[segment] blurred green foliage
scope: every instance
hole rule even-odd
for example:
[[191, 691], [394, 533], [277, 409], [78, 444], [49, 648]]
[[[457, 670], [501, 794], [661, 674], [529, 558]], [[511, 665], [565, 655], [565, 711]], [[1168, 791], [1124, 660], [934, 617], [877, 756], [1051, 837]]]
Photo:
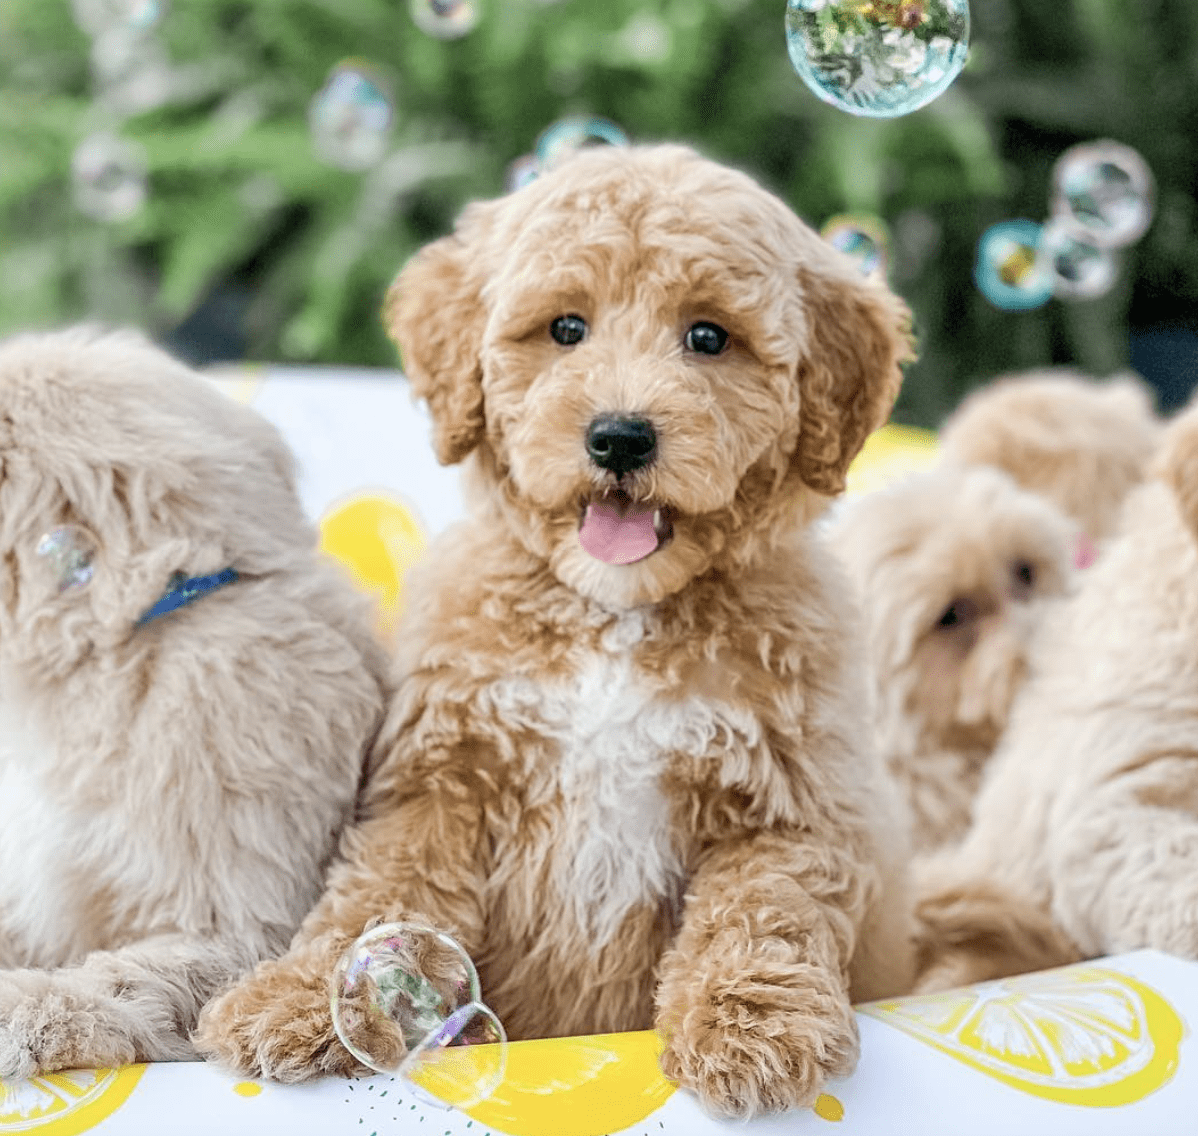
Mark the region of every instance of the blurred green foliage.
[[[892, 230], [891, 283], [913, 306], [922, 359], [910, 369], [897, 417], [933, 425], [970, 385], [1004, 370], [1066, 361], [1103, 375], [1128, 361], [1128, 328], [1192, 319], [1198, 287], [1198, 4], [1185, 0], [974, 0], [971, 62], [949, 93], [918, 113], [888, 121], [857, 119], [820, 103], [792, 73], [783, 36], [784, 0], [484, 0], [481, 23], [461, 40], [435, 40], [415, 28], [404, 0], [176, 0], [144, 43], [162, 54], [166, 87], [135, 113], [116, 114], [100, 100], [90, 37], [75, 24], [68, 0], [0, 0], [0, 332], [87, 316], [138, 324], [161, 337], [220, 318], [251, 358], [394, 364], [377, 315], [383, 289], [414, 248], [447, 230], [465, 200], [503, 192], [506, 165], [531, 149], [540, 130], [569, 113], [594, 113], [616, 120], [637, 141], [680, 139], [760, 177], [814, 225], [843, 210], [877, 213]], [[987, 224], [1009, 217], [1045, 217], [1051, 162], [1075, 141], [1112, 137], [1139, 149], [1158, 178], [1157, 219], [1142, 242], [1125, 254], [1119, 286], [1099, 300], [1010, 314], [991, 307], [971, 284], [975, 244]], [[376, 168], [355, 174], [323, 164], [312, 151], [307, 108], [334, 65], [350, 56], [369, 61], [391, 88], [397, 110], [388, 154]], [[72, 204], [71, 153], [85, 137], [107, 127], [143, 144], [150, 160], [150, 196], [130, 220], [106, 224], [85, 218]]]

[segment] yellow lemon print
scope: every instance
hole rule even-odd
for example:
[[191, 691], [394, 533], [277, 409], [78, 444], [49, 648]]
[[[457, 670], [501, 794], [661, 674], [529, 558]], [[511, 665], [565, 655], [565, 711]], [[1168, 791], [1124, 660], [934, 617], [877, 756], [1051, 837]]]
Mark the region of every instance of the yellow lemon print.
[[76, 1136], [89, 1130], [114, 1113], [131, 1094], [144, 1073], [146, 1065], [140, 1064], [113, 1069], [92, 1069], [49, 1073], [21, 1081], [0, 1080], [0, 1133], [33, 1133], [37, 1136]]
[[1134, 1103], [1164, 1085], [1174, 1074], [1184, 1025], [1176, 1012], [1156, 991], [1123, 973], [1096, 967], [1076, 966], [943, 993], [860, 1006], [859, 1010], [902, 1030], [975, 1069], [1023, 1091], [1052, 1101], [1092, 1107], [1110, 1107]]
[[404, 575], [425, 550], [426, 538], [407, 507], [398, 500], [383, 493], [371, 493], [358, 496], [330, 510], [320, 522], [320, 544], [322, 549], [346, 565], [357, 584], [375, 597], [379, 605], [381, 630], [386, 634], [392, 631], [402, 610], [402, 594]]
[[832, 1122], [838, 1122], [844, 1118], [844, 1106], [838, 1098], [829, 1094], [820, 1094], [812, 1107], [815, 1114], [825, 1120]]
[[882, 487], [899, 475], [924, 469], [934, 464], [937, 452], [937, 435], [929, 430], [892, 424], [886, 424], [869, 437], [860, 453], [851, 465], [847, 475], [846, 493], [853, 494], [868, 492]]
[[[676, 1089], [660, 1071], [661, 1040], [654, 1031], [517, 1042], [509, 1045], [503, 1081], [486, 1100], [463, 1111], [493, 1132], [519, 1136], [601, 1136], [630, 1127], [659, 1109]], [[421, 1086], [449, 1100], [453, 1092], [440, 1092], [431, 1079], [420, 1078]], [[446, 1051], [446, 1055], [486, 1048], [481, 1046]]]

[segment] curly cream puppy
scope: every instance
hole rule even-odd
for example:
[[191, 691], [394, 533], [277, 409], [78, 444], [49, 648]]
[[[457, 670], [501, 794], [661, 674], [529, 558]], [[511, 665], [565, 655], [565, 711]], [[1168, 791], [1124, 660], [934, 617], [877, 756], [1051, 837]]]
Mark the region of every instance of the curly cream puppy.
[[350, 817], [366, 751], [386, 706], [385, 661], [350, 585], [319, 561], [294, 488], [292, 459], [273, 427], [137, 336], [79, 330], [16, 337], [0, 346], [0, 967], [0, 1076], [22, 1077], [53, 1069], [194, 1057], [188, 1034], [204, 1001], [258, 961], [281, 951], [320, 893], [338, 833]]
[[1077, 527], [1046, 499], [1023, 490], [998, 468], [944, 466], [913, 475], [887, 488], [848, 502], [828, 530], [832, 546], [848, 567], [865, 611], [875, 730], [879, 747], [907, 795], [913, 815], [913, 843], [919, 853], [959, 839], [968, 827], [972, 803], [985, 766], [1007, 722], [1012, 699], [1026, 677], [1028, 651], [1048, 601], [1064, 596], [1071, 578]]
[[589, 151], [509, 197], [470, 206], [454, 234], [427, 247], [401, 273], [387, 308], [415, 392], [430, 403], [441, 460], [468, 461], [476, 492], [472, 517], [430, 550], [405, 629], [407, 675], [384, 730], [382, 765], [366, 792], [366, 818], [289, 954], [210, 1006], [200, 1029], [203, 1050], [242, 1070], [288, 1080], [355, 1068], [330, 1024], [329, 975], [345, 948], [371, 919], [419, 919], [455, 934], [478, 963], [485, 995], [515, 1039], [659, 1027], [665, 1038], [664, 1069], [716, 1112], [741, 1115], [811, 1103], [826, 1077], [848, 1073], [858, 1050], [850, 999], [902, 990], [911, 979], [901, 810], [860, 715], [866, 691], [854, 616], [832, 565], [804, 525], [842, 487], [849, 462], [892, 405], [909, 348], [907, 310], [747, 177], [674, 146]]
[[1170, 425], [1154, 477], [1130, 496], [1121, 533], [1085, 577], [1077, 595], [1060, 606], [1045, 626], [1033, 659], [1034, 675], [1019, 699], [977, 802], [975, 824], [959, 848], [929, 864], [920, 907], [926, 936], [923, 985], [931, 989], [1065, 961], [1148, 947], [1198, 959], [1198, 604], [1198, 407]]
[[1116, 529], [1122, 504], [1129, 491], [1142, 481], [1160, 439], [1161, 424], [1153, 410], [1151, 394], [1138, 376], [1128, 373], [1101, 382], [1068, 368], [1050, 368], [1000, 377], [970, 394], [942, 426], [938, 440], [945, 460], [959, 464], [986, 464], [1006, 470], [1023, 488], [1042, 494], [1079, 523], [1091, 541], [1103, 543]]

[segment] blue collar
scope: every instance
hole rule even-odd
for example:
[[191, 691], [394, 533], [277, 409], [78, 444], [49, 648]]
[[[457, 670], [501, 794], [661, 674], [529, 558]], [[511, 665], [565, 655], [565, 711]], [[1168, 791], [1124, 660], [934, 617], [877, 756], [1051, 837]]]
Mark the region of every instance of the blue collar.
[[239, 574], [232, 568], [226, 568], [220, 572], [207, 576], [186, 578], [180, 572], [174, 576], [165, 594], [139, 618], [135, 626], [140, 627], [156, 618], [189, 604], [205, 595], [237, 580]]

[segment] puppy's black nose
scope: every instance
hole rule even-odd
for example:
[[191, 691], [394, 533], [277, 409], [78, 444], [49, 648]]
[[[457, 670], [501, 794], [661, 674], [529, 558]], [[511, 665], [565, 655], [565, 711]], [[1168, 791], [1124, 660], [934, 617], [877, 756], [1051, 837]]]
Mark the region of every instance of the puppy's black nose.
[[586, 432], [586, 448], [592, 460], [599, 466], [620, 475], [642, 468], [651, 462], [656, 452], [656, 432], [651, 424], [645, 419], [604, 415], [593, 420]]

